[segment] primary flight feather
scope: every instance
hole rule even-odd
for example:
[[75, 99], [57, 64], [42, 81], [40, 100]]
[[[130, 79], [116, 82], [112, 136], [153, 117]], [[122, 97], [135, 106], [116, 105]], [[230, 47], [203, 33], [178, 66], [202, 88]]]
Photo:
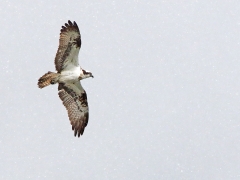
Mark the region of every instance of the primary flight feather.
[[58, 94], [64, 105], [67, 110], [69, 119], [72, 126], [72, 130], [74, 131], [74, 135], [79, 137], [83, 134], [84, 130], [87, 125], [89, 117], [89, 111], [87, 99], [87, 95], [85, 91], [81, 85], [80, 80], [85, 79], [89, 77], [93, 77], [92, 73], [83, 69], [79, 65], [78, 56], [81, 45], [81, 37], [80, 32], [78, 26], [75, 21], [73, 23], [69, 20], [61, 30], [59, 41], [59, 46], [56, 54], [55, 61], [55, 67], [57, 72], [49, 72], [43, 75], [38, 81], [38, 87], [43, 88], [49, 85], [58, 83]]

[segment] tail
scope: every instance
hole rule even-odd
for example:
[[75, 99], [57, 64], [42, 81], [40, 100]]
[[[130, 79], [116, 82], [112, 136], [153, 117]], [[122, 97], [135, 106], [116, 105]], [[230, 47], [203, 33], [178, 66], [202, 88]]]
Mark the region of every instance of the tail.
[[40, 78], [39, 78], [38, 82], [38, 86], [39, 88], [43, 88], [51, 84], [53, 84], [57, 83], [58, 78], [60, 75], [60, 74], [52, 72], [49, 71], [49, 72], [45, 74]]

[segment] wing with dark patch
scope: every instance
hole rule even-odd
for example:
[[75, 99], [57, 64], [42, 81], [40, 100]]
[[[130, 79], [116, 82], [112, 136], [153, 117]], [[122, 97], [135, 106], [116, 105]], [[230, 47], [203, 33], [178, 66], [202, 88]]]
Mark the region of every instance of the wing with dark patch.
[[60, 83], [58, 88], [59, 92], [59, 96], [63, 103], [63, 104], [67, 110], [69, 119], [72, 126], [72, 130], [74, 131], [74, 135], [79, 137], [83, 134], [84, 130], [88, 123], [89, 115], [87, 97], [86, 93], [79, 82], [75, 84], [64, 84]]
[[63, 25], [61, 31], [60, 35], [58, 51], [57, 51], [55, 59], [55, 67], [58, 72], [59, 73], [69, 65], [71, 64], [75, 66], [78, 66], [78, 55], [81, 45], [81, 37], [79, 29], [75, 21], [73, 23], [70, 21], [69, 20], [67, 24], [66, 22], [64, 27]]

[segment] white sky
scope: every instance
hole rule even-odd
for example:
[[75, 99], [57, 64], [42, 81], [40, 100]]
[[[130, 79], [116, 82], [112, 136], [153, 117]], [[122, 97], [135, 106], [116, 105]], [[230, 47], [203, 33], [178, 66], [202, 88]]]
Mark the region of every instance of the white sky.
[[[34, 2], [29, 0], [15, 1], [1, 0], [0, 5], [0, 57], [1, 61], [0, 72], [0, 179], [121, 179], [200, 179], [240, 179], [240, 60], [240, 1], [209, 0], [201, 1], [171, 1], [155, 0], [151, 1], [123, 0], [99, 2], [95, 1], [65, 1], [59, 0]], [[88, 95], [90, 110], [89, 123], [80, 139], [73, 136], [67, 113], [58, 96], [56, 85], [40, 90], [37, 86], [37, 79], [49, 70], [54, 71], [54, 60], [58, 45], [60, 28], [69, 19], [78, 23], [82, 37], [82, 46], [79, 57], [83, 68], [91, 71], [95, 78], [83, 80], [82, 84]]]

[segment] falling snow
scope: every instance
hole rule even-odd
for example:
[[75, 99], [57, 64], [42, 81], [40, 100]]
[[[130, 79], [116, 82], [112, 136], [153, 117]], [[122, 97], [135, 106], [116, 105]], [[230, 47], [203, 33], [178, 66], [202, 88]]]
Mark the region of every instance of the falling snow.
[[[83, 1], [75, 1], [71, 3], [67, 1], [8, 1], [2, 0], [0, 9], [1, 23], [0, 40], [1, 57], [0, 116], [0, 179], [157, 179], [240, 179], [240, 157], [240, 60], [240, 1], [191, 1], [135, 0], [125, 1], [115, 0], [98, 3]], [[57, 85], [41, 90], [37, 88], [37, 80], [43, 73], [54, 69], [54, 59], [58, 45], [58, 38], [61, 26], [69, 20], [76, 21], [80, 29], [83, 43], [79, 56], [82, 66], [90, 70], [96, 78], [81, 82], [87, 92], [90, 109], [90, 119], [83, 136], [79, 139], [73, 136], [66, 112], [57, 94]]]

